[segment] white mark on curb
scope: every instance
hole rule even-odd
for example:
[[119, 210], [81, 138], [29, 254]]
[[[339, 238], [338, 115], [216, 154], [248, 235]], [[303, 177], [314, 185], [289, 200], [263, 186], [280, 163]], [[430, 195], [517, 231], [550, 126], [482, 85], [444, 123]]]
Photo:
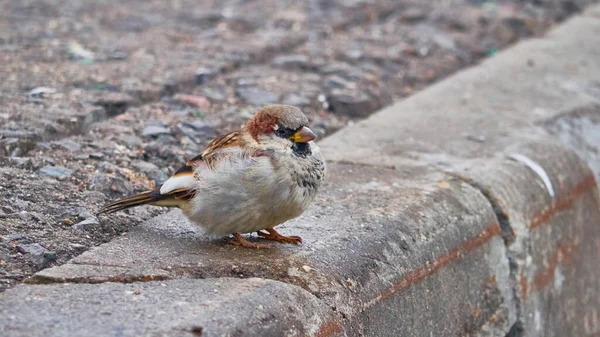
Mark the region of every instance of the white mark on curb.
[[529, 158], [523, 155], [514, 153], [516, 154], [510, 154], [509, 157], [510, 158], [526, 165], [536, 173], [542, 180], [545, 185], [548, 192], [553, 199], [555, 195], [552, 184], [548, 175], [544, 169], [538, 164]]
[[554, 287], [556, 291], [560, 293], [561, 290], [565, 279], [565, 277], [561, 271], [560, 268], [556, 268], [554, 272]]

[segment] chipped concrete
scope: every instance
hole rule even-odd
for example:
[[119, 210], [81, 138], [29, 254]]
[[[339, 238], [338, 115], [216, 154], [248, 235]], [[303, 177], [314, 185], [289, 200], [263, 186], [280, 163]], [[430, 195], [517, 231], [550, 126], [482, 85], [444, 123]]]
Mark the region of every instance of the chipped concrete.
[[513, 240], [507, 241], [508, 257], [511, 262], [511, 276], [518, 307], [518, 318], [528, 336], [546, 336], [585, 335], [584, 326], [573, 317], [582, 317], [600, 303], [600, 294], [592, 289], [600, 289], [599, 272], [588, 268], [598, 257], [600, 246], [596, 239], [600, 234], [600, 201], [596, 182], [590, 168], [574, 152], [555, 142], [524, 144], [510, 150], [523, 153], [544, 168], [556, 189], [556, 197], [549, 196], [541, 178], [525, 164], [506, 160], [491, 161], [473, 170], [466, 170], [457, 174], [466, 177], [493, 199], [497, 207], [509, 219]]
[[119, 283], [89, 284], [37, 285], [19, 286], [3, 295], [0, 315], [4, 320], [0, 327], [0, 334], [8, 336], [196, 336], [316, 336], [323, 331], [330, 331], [329, 336], [340, 336], [344, 331], [338, 326], [327, 326], [332, 314], [318, 299], [299, 288], [283, 283], [261, 279], [244, 279], [220, 278], [203, 280], [194, 279], [124, 284]]

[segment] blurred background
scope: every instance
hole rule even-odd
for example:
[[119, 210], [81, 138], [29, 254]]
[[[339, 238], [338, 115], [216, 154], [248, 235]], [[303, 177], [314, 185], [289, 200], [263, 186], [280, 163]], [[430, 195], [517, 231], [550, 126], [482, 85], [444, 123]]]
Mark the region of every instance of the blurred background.
[[593, 1], [579, 0], [498, 1], [334, 0], [287, 1], [258, 0], [182, 1], [62, 1], [5, 1], [0, 2], [0, 211], [0, 291], [15, 284], [38, 269], [64, 262], [92, 246], [106, 241], [162, 210], [144, 208], [118, 213], [101, 223], [91, 214], [104, 202], [148, 189], [165, 180], [185, 160], [196, 155], [213, 137], [241, 126], [257, 107], [273, 103], [292, 104], [304, 110], [317, 134], [322, 138], [459, 70], [492, 55], [519, 39], [539, 35]]

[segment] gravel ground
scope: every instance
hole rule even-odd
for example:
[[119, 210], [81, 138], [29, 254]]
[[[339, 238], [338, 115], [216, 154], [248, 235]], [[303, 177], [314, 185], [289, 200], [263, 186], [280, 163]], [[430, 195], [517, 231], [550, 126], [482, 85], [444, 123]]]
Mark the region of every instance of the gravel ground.
[[276, 102], [301, 106], [320, 136], [325, 136], [452, 73], [494, 53], [521, 38], [540, 35], [557, 22], [582, 9], [590, 0], [489, 1], [341, 0], [277, 1], [272, 0], [176, 1], [80, 1], [37, 0], [24, 2], [4, 1], [0, 5], [0, 163], [0, 291], [14, 285], [40, 269], [59, 264], [126, 231], [164, 209], [144, 207], [97, 219], [93, 214], [105, 202], [150, 188], [164, 181], [185, 159], [195, 155], [215, 136], [241, 126], [257, 107]]

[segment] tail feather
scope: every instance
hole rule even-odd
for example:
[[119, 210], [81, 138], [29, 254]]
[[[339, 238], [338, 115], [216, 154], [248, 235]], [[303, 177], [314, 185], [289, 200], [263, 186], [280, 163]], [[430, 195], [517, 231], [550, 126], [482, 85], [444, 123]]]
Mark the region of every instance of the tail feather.
[[105, 213], [108, 214], [133, 207], [152, 203], [156, 201], [153, 197], [153, 191], [148, 191], [137, 195], [122, 199], [108, 204], [102, 207], [96, 214], [101, 214]]
[[157, 206], [172, 207], [181, 207], [186, 204], [188, 200], [195, 196], [195, 191], [190, 189], [184, 188], [177, 189], [165, 194], [160, 194], [160, 185], [158, 188], [130, 197], [119, 200], [108, 204], [102, 207], [96, 214], [104, 214], [102, 213], [110, 214], [122, 210], [138, 206], [149, 204]]

